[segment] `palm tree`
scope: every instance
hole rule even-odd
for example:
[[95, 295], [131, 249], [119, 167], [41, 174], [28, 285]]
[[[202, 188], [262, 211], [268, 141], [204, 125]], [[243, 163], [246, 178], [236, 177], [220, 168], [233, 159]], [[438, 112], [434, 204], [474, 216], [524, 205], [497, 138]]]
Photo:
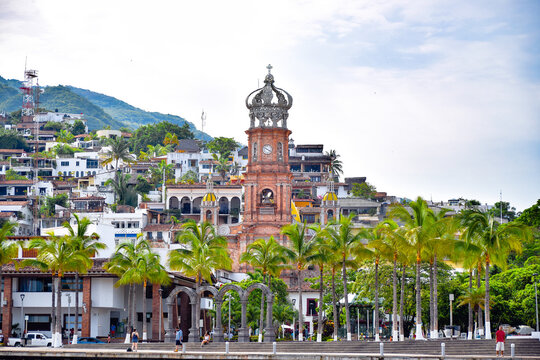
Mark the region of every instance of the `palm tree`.
[[[249, 245], [247, 247], [246, 251], [241, 255], [240, 260], [241, 263], [247, 263], [254, 268], [259, 269], [263, 276], [263, 282], [268, 283], [269, 288], [271, 284], [271, 276], [279, 276], [287, 260], [284, 255], [284, 249], [272, 236], [268, 240], [262, 239], [258, 239]], [[259, 337], [259, 342], [262, 342], [262, 331], [264, 319], [264, 293], [261, 293], [261, 300], [260, 322]]]
[[[12, 231], [16, 227], [16, 223], [9, 222], [5, 222], [0, 229], [0, 286], [2, 286], [3, 281], [2, 266], [11, 262], [17, 257], [18, 253], [19, 245], [15, 242], [11, 241], [7, 241], [6, 238]], [[0, 313], [2, 313], [2, 304], [0, 301]], [[2, 299], [6, 299], [3, 296]], [[7, 344], [7, 338], [6, 341]]]
[[71, 244], [68, 236], [59, 237], [49, 232], [50, 240], [40, 238], [29, 241], [29, 249], [37, 249], [38, 253], [35, 259], [27, 259], [22, 262], [22, 266], [34, 266], [45, 272], [50, 271], [56, 275], [55, 281], [56, 293], [56, 316], [53, 341], [53, 346], [57, 347], [61, 346], [61, 294], [62, 290], [61, 281], [62, 277], [68, 272], [75, 271], [83, 272], [92, 265], [91, 260], [82, 253], [74, 250]]
[[[170, 269], [180, 271], [187, 276], [191, 276], [195, 277], [196, 291], [198, 295], [203, 279], [212, 285], [211, 275], [216, 269], [223, 269], [230, 270], [232, 262], [228, 252], [227, 243], [227, 239], [216, 234], [215, 229], [211, 223], [205, 222], [198, 224], [194, 220], [190, 220], [183, 224], [181, 233], [180, 231], [176, 238], [179, 244], [184, 245], [184, 247], [170, 252], [168, 261]], [[200, 302], [196, 302], [196, 323], [198, 327], [200, 316]]]
[[310, 228], [316, 232], [314, 239], [316, 243], [317, 250], [309, 259], [311, 263], [318, 266], [320, 274], [319, 283], [319, 295], [318, 318], [317, 342], [322, 342], [323, 326], [324, 328], [322, 313], [323, 315], [323, 278], [325, 266], [335, 260], [335, 254], [330, 247], [327, 240], [325, 229], [320, 227], [320, 223]]
[[[133, 329], [135, 320], [135, 302], [134, 298], [135, 292], [135, 284], [139, 284], [144, 282], [144, 275], [140, 270], [141, 265], [140, 263], [145, 254], [150, 253], [151, 251], [149, 242], [143, 238], [143, 234], [139, 233], [136, 239], [119, 244], [115, 252], [109, 261], [103, 266], [106, 271], [119, 277], [115, 285], [116, 287], [124, 285], [129, 285], [128, 300], [128, 327]], [[130, 331], [126, 332], [126, 341], [129, 342]]]
[[338, 178], [339, 181], [339, 178], [340, 174], [343, 174], [343, 168], [341, 160], [339, 160], [340, 155], [336, 153], [336, 151], [335, 150], [331, 150], [327, 152], [326, 151], [326, 155], [331, 157], [331, 161], [329, 165], [329, 170], [332, 174], [332, 179]]
[[225, 175], [229, 172], [231, 168], [231, 164], [229, 164], [228, 153], [221, 155], [218, 158], [218, 155], [214, 154], [212, 154], [213, 159], [217, 162], [215, 169], [220, 175], [222, 179], [222, 183], [226, 182], [225, 181]]
[[169, 132], [168, 132], [165, 137], [163, 143], [165, 145], [174, 145], [178, 146], [179, 145], [179, 141], [177, 136], [176, 134], [172, 134]]
[[360, 233], [354, 234], [352, 221], [357, 214], [352, 213], [347, 217], [341, 217], [338, 222], [332, 222], [326, 228], [326, 232], [329, 239], [329, 243], [334, 252], [339, 256], [341, 265], [344, 290], [344, 295], [346, 318], [347, 341], [351, 341], [352, 337], [351, 330], [349, 305], [348, 302], [348, 296], [346, 268], [357, 268], [357, 258], [364, 257], [368, 253], [361, 241], [363, 236]]
[[480, 248], [485, 267], [485, 330], [487, 339], [491, 339], [490, 314], [489, 306], [490, 302], [489, 273], [491, 263], [499, 266], [504, 269], [507, 264], [507, 256], [510, 251], [520, 252], [522, 247], [522, 241], [528, 241], [532, 235], [529, 227], [519, 223], [512, 223], [501, 225], [496, 222], [494, 217], [490, 214], [476, 209], [471, 210], [465, 210], [460, 214], [461, 223], [464, 228], [464, 237], [467, 241], [475, 244]]
[[[171, 281], [166, 270], [160, 262], [160, 256], [150, 251], [141, 253], [137, 261], [137, 269], [140, 273], [143, 283], [143, 296], [142, 301], [143, 307], [142, 312], [146, 315], [146, 295], [147, 283], [150, 282], [155, 286], [160, 285], [168, 285]], [[143, 315], [143, 340], [147, 340], [147, 323]]]
[[[151, 181], [155, 183], [163, 182], [165, 183], [170, 179], [174, 177], [174, 165], [172, 164], [167, 164], [165, 160], [163, 160], [157, 165], [159, 166], [150, 168], [151, 177]], [[164, 183], [163, 186], [165, 185]]]
[[60, 130], [57, 136], [57, 141], [63, 143], [70, 143], [73, 141], [74, 137], [74, 135], [70, 132], [64, 129], [63, 129], [61, 130]]
[[169, 152], [168, 146], [163, 146], [159, 144], [158, 144], [154, 146], [152, 145], [147, 145], [148, 152], [140, 151], [139, 158], [140, 160], [144, 160], [148, 161], [155, 157], [159, 157], [167, 154], [168, 150]]
[[306, 230], [306, 224], [290, 224], [282, 227], [281, 233], [287, 236], [289, 241], [289, 246], [285, 251], [285, 255], [295, 267], [297, 272], [299, 293], [299, 335], [298, 340], [303, 342], [303, 306], [302, 291], [303, 281], [302, 272], [307, 266], [310, 260], [311, 255], [313, 255], [316, 250], [316, 242], [312, 239], [308, 239], [305, 232]]
[[[73, 214], [76, 220], [77, 227], [75, 230], [68, 221], [64, 222], [62, 226], [68, 230], [71, 244], [74, 250], [90, 258], [94, 256], [98, 250], [106, 249], [106, 244], [98, 241], [100, 237], [97, 233], [87, 234], [91, 222], [86, 216], [81, 220], [77, 214]], [[79, 308], [79, 299], [78, 295], [79, 291], [79, 271], [75, 271], [75, 333], [73, 343], [77, 343]], [[89, 268], [85, 268], [86, 272]]]
[[105, 183], [106, 186], [112, 185], [115, 196], [115, 202], [121, 205], [125, 205], [130, 202], [130, 198], [133, 193], [129, 187], [128, 183], [131, 176], [130, 174], [125, 174], [120, 171], [116, 171], [114, 179], [108, 179]]
[[416, 255], [416, 340], [424, 339], [422, 331], [421, 285], [420, 278], [420, 267], [422, 259], [422, 254], [430, 237], [430, 226], [434, 221], [434, 215], [432, 210], [428, 206], [427, 202], [420, 197], [415, 201], [411, 201], [409, 205], [412, 212], [412, 216], [404, 206], [398, 205], [392, 208], [389, 213], [389, 218], [396, 218], [403, 222], [406, 230], [406, 237], [410, 244], [414, 248]]
[[[472, 286], [472, 271], [469, 275], [469, 287], [466, 293], [460, 297], [460, 301], [457, 306], [468, 305], [470, 313], [473, 309], [479, 316], [481, 309], [485, 309], [485, 289], [480, 287], [473, 289]], [[469, 315], [469, 327], [468, 332], [471, 336], [470, 339], [472, 339], [472, 333], [471, 329], [473, 328], [472, 320], [473, 316]]]
[[438, 270], [438, 259], [452, 253], [455, 243], [454, 236], [456, 223], [452, 217], [447, 217], [447, 213], [452, 210], [448, 209], [442, 209], [433, 215], [433, 223], [430, 227], [430, 237], [425, 247], [426, 257], [429, 258], [430, 268], [430, 338], [438, 338], [438, 282], [437, 278]]
[[118, 170], [118, 163], [121, 159], [123, 162], [130, 163], [134, 161], [129, 149], [129, 145], [127, 141], [120, 137], [118, 138], [113, 138], [109, 139], [108, 144], [112, 148], [105, 153], [105, 158], [102, 162], [103, 165], [106, 165], [114, 161], [115, 161], [115, 170]]

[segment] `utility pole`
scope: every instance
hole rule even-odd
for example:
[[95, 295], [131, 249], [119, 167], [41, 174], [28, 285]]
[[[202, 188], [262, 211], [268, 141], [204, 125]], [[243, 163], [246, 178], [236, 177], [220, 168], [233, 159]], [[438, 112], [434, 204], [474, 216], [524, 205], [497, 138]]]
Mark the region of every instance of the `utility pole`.
[[502, 224], [503, 219], [502, 210], [502, 188], [500, 191], [500, 223]]

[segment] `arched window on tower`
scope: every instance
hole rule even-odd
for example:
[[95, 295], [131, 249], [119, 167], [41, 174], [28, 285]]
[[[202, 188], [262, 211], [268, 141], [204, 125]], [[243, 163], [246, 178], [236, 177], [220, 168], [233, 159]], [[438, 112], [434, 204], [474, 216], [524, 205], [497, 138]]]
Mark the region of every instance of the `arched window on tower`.
[[280, 142], [278, 142], [277, 147], [277, 160], [279, 161], [283, 161], [283, 144]]
[[255, 142], [254, 141], [252, 151], [252, 155], [253, 161], [257, 161], [258, 152], [257, 150], [258, 144], [259, 143]]
[[333, 210], [328, 210], [327, 215], [327, 219], [328, 221], [332, 221], [334, 218], [334, 214]]

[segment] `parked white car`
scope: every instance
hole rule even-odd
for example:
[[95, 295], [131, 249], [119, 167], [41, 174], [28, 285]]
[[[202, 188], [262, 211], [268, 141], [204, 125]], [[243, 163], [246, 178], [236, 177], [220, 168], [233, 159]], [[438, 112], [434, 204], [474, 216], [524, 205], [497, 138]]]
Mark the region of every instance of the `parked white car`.
[[47, 338], [44, 334], [35, 332], [29, 332], [25, 337], [21, 338], [8, 338], [8, 346], [12, 346], [19, 347], [23, 346], [42, 347], [48, 347], [52, 346], [52, 338]]

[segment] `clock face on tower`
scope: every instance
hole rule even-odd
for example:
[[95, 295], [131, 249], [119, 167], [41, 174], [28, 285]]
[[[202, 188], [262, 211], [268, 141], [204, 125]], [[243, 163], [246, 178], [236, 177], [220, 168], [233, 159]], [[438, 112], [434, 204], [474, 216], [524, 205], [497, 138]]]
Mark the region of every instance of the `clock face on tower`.
[[267, 155], [271, 154], [273, 149], [271, 145], [269, 144], [265, 144], [263, 147], [263, 153]]

